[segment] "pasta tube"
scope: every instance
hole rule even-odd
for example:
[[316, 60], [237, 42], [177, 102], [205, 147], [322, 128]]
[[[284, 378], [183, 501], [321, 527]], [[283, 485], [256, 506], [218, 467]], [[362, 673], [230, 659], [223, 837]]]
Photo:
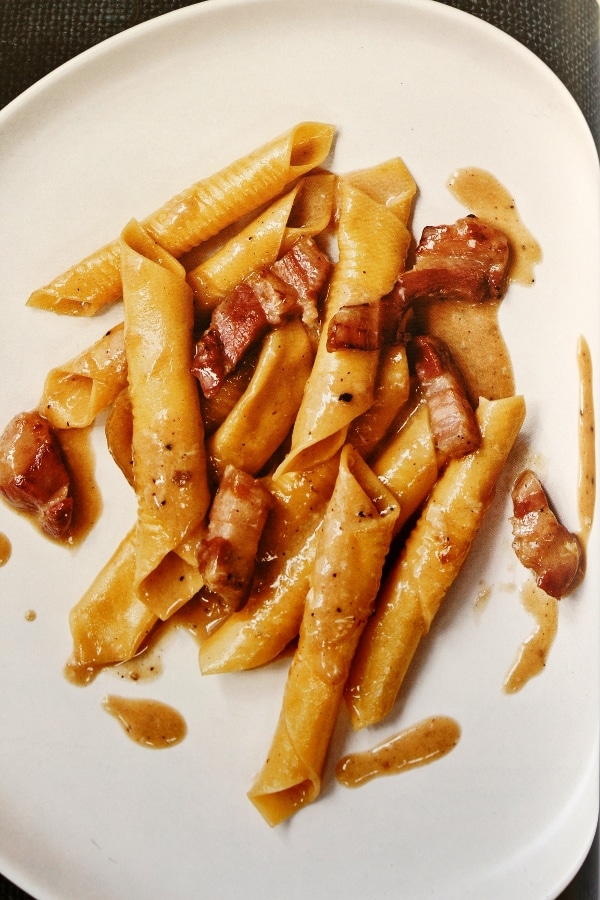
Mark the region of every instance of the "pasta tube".
[[311, 369], [314, 355], [306, 330], [300, 320], [293, 320], [269, 333], [263, 345], [255, 372], [246, 391], [223, 423], [209, 439], [207, 445], [212, 467], [219, 476], [228, 463], [251, 474], [257, 474], [275, 452], [289, 433], [301, 402], [305, 385]]
[[138, 504], [136, 536], [136, 567], [134, 585], [139, 597], [162, 619], [176, 610], [172, 597], [165, 598], [161, 590], [163, 578], [170, 580], [172, 566], [179, 564], [170, 555], [202, 524], [210, 502], [202, 421], [196, 383], [190, 371], [191, 361], [193, 314], [192, 292], [186, 282], [183, 267], [150, 239], [137, 223], [131, 222], [124, 231], [121, 242], [125, 335], [129, 388], [133, 417], [133, 478]]
[[316, 798], [320, 791], [322, 767], [343, 694], [344, 685], [360, 634], [370, 614], [399, 506], [350, 445], [346, 445], [341, 454], [339, 473], [322, 527], [297, 649], [289, 671], [280, 718], [266, 763], [248, 796], [270, 825], [276, 825]]
[[251, 669], [271, 661], [298, 635], [320, 528], [333, 490], [339, 467], [339, 455], [307, 472], [292, 472], [268, 484], [275, 503], [267, 521], [260, 546], [252, 591], [244, 607], [232, 615], [204, 641], [199, 652], [200, 667], [203, 675]]
[[233, 236], [216, 252], [188, 271], [188, 282], [194, 291], [196, 307], [199, 312], [208, 314], [243, 280], [251, 273], [269, 267], [302, 235], [314, 236], [327, 228], [333, 209], [335, 176], [330, 173], [320, 173], [305, 177], [290, 191], [270, 205], [237, 234]]
[[135, 527], [124, 538], [110, 559], [98, 574], [86, 592], [70, 612], [69, 620], [73, 643], [72, 663], [78, 667], [96, 667], [121, 662], [132, 658], [157, 621], [157, 617], [136, 595], [132, 589], [136, 565]]
[[127, 384], [127, 367], [122, 322], [108, 331], [92, 346], [70, 361], [53, 369], [48, 373], [39, 405], [39, 410], [54, 428], [83, 428], [91, 424], [99, 413], [109, 406], [118, 394]]
[[[232, 223], [271, 201], [300, 177], [323, 162], [330, 151], [334, 134], [333, 126], [304, 121], [213, 175], [199, 181], [171, 199], [143, 221], [144, 228], [176, 258], [218, 233]], [[122, 296], [120, 265], [120, 246], [118, 238], [97, 251], [56, 278], [46, 286], [33, 292], [27, 302], [31, 306], [69, 315], [93, 315], [106, 304], [117, 301]]]
[[353, 725], [357, 729], [378, 722], [390, 712], [419, 642], [428, 631], [442, 601], [464, 563], [494, 493], [496, 483], [524, 420], [525, 404], [521, 395], [496, 401], [481, 400], [476, 414], [483, 439], [478, 451], [450, 462], [434, 488], [418, 522], [407, 539], [404, 550], [382, 586], [375, 613], [364, 632], [356, 654], [346, 688], [346, 697]]
[[326, 347], [328, 321], [342, 306], [378, 300], [390, 291], [403, 266], [410, 239], [407, 228], [386, 205], [341, 179], [339, 191], [339, 220], [338, 231], [339, 259], [330, 282], [324, 323], [315, 362], [293, 432], [291, 450], [279, 468], [279, 473], [313, 465], [336, 453], [345, 442], [350, 423], [373, 404], [379, 356], [378, 351], [337, 350], [330, 353]]

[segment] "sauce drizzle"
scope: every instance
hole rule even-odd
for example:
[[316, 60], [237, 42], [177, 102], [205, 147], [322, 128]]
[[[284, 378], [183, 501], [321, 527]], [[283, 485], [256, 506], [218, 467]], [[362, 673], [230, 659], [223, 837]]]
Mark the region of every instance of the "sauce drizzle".
[[148, 748], [159, 749], [173, 746], [183, 740], [187, 732], [187, 727], [185, 721], [179, 712], [168, 705], [155, 700], [134, 698], [126, 698], [110, 695], [103, 700], [103, 707], [110, 714], [116, 718], [130, 738], [137, 743]]
[[376, 777], [394, 774], [431, 763], [450, 752], [457, 745], [461, 732], [460, 727], [454, 719], [444, 716], [434, 716], [421, 721], [397, 734], [388, 740], [366, 751], [351, 753], [341, 758], [336, 765], [335, 773], [337, 781], [347, 787], [357, 787]]
[[592, 383], [592, 363], [589, 347], [583, 335], [579, 340], [577, 353], [580, 385], [579, 428], [579, 464], [578, 487], [578, 504], [580, 528], [579, 536], [582, 546], [586, 548], [593, 521], [596, 493], [595, 436], [595, 424]]
[[506, 678], [503, 689], [507, 693], [515, 693], [522, 689], [529, 680], [540, 673], [544, 668], [553, 642], [556, 635], [558, 624], [558, 602], [555, 598], [551, 597], [538, 587], [532, 579], [525, 582], [521, 590], [524, 608], [536, 619], [536, 627], [532, 634], [522, 643], [515, 663]]
[[491, 225], [497, 226], [507, 237], [511, 246], [510, 280], [525, 285], [531, 285], [535, 281], [534, 273], [535, 265], [542, 261], [542, 253], [540, 245], [521, 220], [514, 199], [504, 186], [490, 173], [480, 168], [469, 167], [456, 170], [450, 177], [447, 186], [455, 198], [472, 213]]

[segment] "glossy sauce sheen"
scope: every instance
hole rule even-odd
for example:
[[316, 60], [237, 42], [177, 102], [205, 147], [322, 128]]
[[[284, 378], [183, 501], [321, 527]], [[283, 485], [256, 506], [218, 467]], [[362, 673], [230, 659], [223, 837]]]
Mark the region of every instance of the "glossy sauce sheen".
[[70, 492], [74, 500], [74, 511], [72, 524], [65, 542], [68, 546], [75, 547], [83, 541], [98, 519], [102, 508], [101, 495], [94, 476], [95, 461], [91, 444], [91, 427], [82, 429], [77, 428], [57, 430], [57, 436], [65, 457], [71, 478]]
[[129, 737], [138, 744], [153, 749], [161, 749], [170, 747], [182, 741], [186, 735], [187, 729], [185, 721], [179, 712], [170, 706], [155, 700], [134, 698], [126, 698], [110, 695], [104, 699], [103, 704], [106, 711], [117, 719]]
[[339, 760], [335, 772], [337, 780], [346, 787], [357, 787], [378, 776], [395, 774], [433, 762], [450, 752], [460, 740], [461, 728], [453, 718], [442, 716], [436, 716], [421, 721], [369, 750], [350, 754]]
[[523, 688], [528, 681], [543, 670], [556, 634], [558, 625], [558, 602], [555, 598], [551, 597], [538, 587], [533, 580], [529, 580], [522, 586], [522, 596], [524, 608], [534, 617], [536, 624], [535, 630], [522, 644], [519, 650], [516, 662], [508, 674], [503, 687], [506, 693], [515, 693]]
[[533, 284], [535, 265], [541, 261], [542, 253], [540, 245], [521, 220], [514, 199], [505, 187], [490, 172], [474, 167], [455, 170], [448, 182], [448, 187], [453, 195], [467, 210], [489, 224], [497, 226], [508, 237], [511, 249], [510, 280], [525, 285]]

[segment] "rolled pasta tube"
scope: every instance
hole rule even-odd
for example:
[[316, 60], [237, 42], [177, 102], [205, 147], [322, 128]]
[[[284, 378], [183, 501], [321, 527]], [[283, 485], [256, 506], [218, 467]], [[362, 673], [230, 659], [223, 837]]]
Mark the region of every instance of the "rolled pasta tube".
[[400, 530], [428, 496], [433, 488], [438, 476], [438, 466], [436, 450], [425, 400], [421, 400], [408, 414], [401, 427], [376, 454], [371, 463], [373, 470], [390, 491], [399, 499], [401, 508], [395, 527], [396, 533]]
[[312, 366], [314, 353], [305, 328], [299, 320], [294, 320], [270, 332], [264, 342], [254, 374], [247, 389], [224, 422], [208, 440], [207, 445], [211, 465], [219, 477], [228, 463], [250, 474], [257, 474], [276, 451], [290, 431], [302, 399], [304, 388]]
[[217, 251], [188, 272], [187, 279], [194, 292], [196, 309], [208, 317], [214, 308], [243, 280], [252, 272], [271, 265], [276, 260], [280, 250], [286, 226], [299, 186], [297, 185], [262, 212], [237, 234], [232, 237]]
[[326, 349], [327, 322], [342, 306], [374, 301], [390, 291], [403, 266], [411, 237], [405, 226], [385, 205], [341, 179], [339, 190], [338, 233], [339, 259], [332, 276], [327, 299], [325, 318], [314, 365], [294, 427], [291, 449], [279, 468], [279, 473], [313, 465], [334, 454], [345, 442], [350, 423], [373, 404], [379, 356], [378, 351], [339, 350], [331, 352]]
[[[301, 176], [322, 163], [330, 152], [335, 128], [323, 123], [303, 122], [214, 174], [197, 182], [171, 199], [142, 222], [146, 230], [174, 256], [178, 257], [219, 232], [232, 223], [271, 201]], [[33, 292], [27, 302], [31, 306], [69, 315], [92, 315], [105, 305], [121, 298], [120, 247], [118, 239], [101, 248], [60, 275], [47, 285]]]
[[134, 589], [151, 610], [162, 618], [176, 611], [170, 597], [167, 609], [160, 589], [164, 578], [170, 579], [172, 565], [171, 554], [203, 521], [210, 502], [203, 428], [196, 382], [191, 373], [193, 310], [192, 292], [186, 282], [183, 267], [150, 239], [137, 223], [131, 222], [124, 231], [121, 242], [125, 335], [129, 388], [133, 417], [132, 440], [134, 483], [138, 504]]
[[409, 536], [397, 562], [386, 577], [377, 601], [376, 611], [363, 633], [346, 687], [346, 697], [354, 729], [377, 723], [390, 712], [415, 652], [464, 562], [494, 494], [495, 485], [524, 420], [525, 404], [521, 395], [496, 401], [481, 400], [476, 412], [483, 440], [479, 449], [471, 454], [450, 462], [435, 486], [415, 527]]
[[[289, 473], [272, 482], [271, 489], [277, 499], [275, 511], [271, 513], [261, 548], [263, 560], [258, 566], [258, 576], [247, 604], [210, 635], [200, 650], [200, 663], [203, 674], [244, 670], [271, 662], [297, 636], [308, 586], [308, 580], [316, 550], [316, 534], [321, 525], [327, 501], [333, 486], [332, 474], [337, 470], [337, 456], [323, 465], [305, 473]], [[437, 460], [426, 405], [423, 401], [406, 420], [402, 428], [375, 457], [371, 466], [383, 483], [399, 501], [400, 509], [394, 527], [396, 533], [427, 497], [438, 477]]]
[[329, 172], [305, 176], [293, 189], [272, 203], [237, 234], [233, 236], [216, 252], [188, 271], [188, 282], [194, 291], [196, 308], [198, 312], [208, 315], [238, 284], [252, 273], [271, 266], [302, 235], [313, 236], [323, 231], [329, 223], [333, 210], [335, 176]]
[[360, 416], [351, 423], [348, 432], [347, 439], [366, 460], [385, 437], [393, 423], [409, 399], [410, 381], [406, 350], [404, 346], [383, 347], [379, 362], [379, 369], [373, 404]]
[[277, 825], [320, 794], [322, 767], [343, 694], [343, 688], [360, 634], [369, 616], [378, 588], [398, 509], [397, 503], [350, 445], [346, 445], [341, 454], [338, 478], [323, 522], [297, 649], [290, 667], [279, 721], [267, 760], [248, 796], [270, 825]]
[[91, 424], [99, 413], [108, 407], [127, 383], [127, 371], [122, 322], [105, 333], [97, 342], [68, 362], [54, 368], [48, 373], [38, 408], [54, 428], [84, 428]]
[[377, 201], [385, 204], [407, 228], [410, 219], [417, 188], [415, 180], [403, 160], [397, 156], [376, 166], [350, 173], [345, 176], [347, 182], [363, 191]]
[[100, 571], [89, 588], [70, 612], [69, 619], [73, 643], [72, 664], [78, 667], [99, 667], [124, 661], [133, 657], [158, 620], [157, 616], [140, 600], [132, 589], [136, 564], [136, 550], [135, 527], [123, 539], [110, 559]]
[[259, 550], [252, 591], [244, 607], [232, 615], [202, 643], [199, 654], [200, 667], [203, 675], [250, 669], [273, 661], [298, 634], [316, 550], [317, 537], [327, 505], [331, 497], [339, 467], [339, 458], [335, 457], [305, 473], [292, 473], [267, 483], [275, 502], [266, 524]]

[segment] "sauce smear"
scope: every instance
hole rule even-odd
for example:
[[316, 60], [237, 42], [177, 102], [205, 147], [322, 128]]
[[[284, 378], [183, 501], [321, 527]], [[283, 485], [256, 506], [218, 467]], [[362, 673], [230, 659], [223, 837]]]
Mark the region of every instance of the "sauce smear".
[[540, 245], [521, 220], [514, 199], [504, 186], [490, 172], [474, 167], [458, 169], [452, 174], [447, 185], [451, 193], [467, 210], [491, 225], [495, 225], [507, 236], [511, 248], [510, 279], [524, 285], [530, 285], [535, 281], [534, 273], [535, 265], [541, 261], [542, 253]]
[[508, 674], [503, 688], [506, 693], [515, 693], [522, 689], [529, 680], [540, 673], [544, 668], [553, 642], [556, 635], [558, 623], [558, 602], [555, 598], [551, 597], [538, 587], [533, 580], [529, 580], [522, 586], [522, 596], [524, 607], [536, 620], [536, 627], [533, 633], [524, 641], [519, 650], [516, 662]]
[[442, 716], [435, 716], [421, 721], [371, 749], [366, 751], [353, 753], [343, 757], [337, 763], [335, 773], [337, 780], [346, 787], [357, 787], [376, 777], [394, 774], [431, 763], [450, 752], [457, 745], [461, 732], [460, 727], [453, 718]]
[[581, 337], [578, 346], [578, 359], [580, 387], [579, 432], [579, 458], [578, 503], [580, 527], [579, 537], [583, 546], [586, 547], [592, 526], [596, 494], [595, 437], [595, 423], [592, 384], [592, 366], [590, 350], [585, 338]]
[[0, 533], [0, 567], [4, 566], [9, 560], [11, 555], [12, 549], [11, 543], [8, 537], [2, 533]]
[[94, 458], [91, 442], [92, 426], [83, 429], [75, 428], [57, 430], [57, 436], [65, 457], [71, 478], [71, 492], [74, 502], [72, 523], [65, 543], [71, 547], [77, 546], [83, 541], [98, 519], [102, 508], [101, 495], [94, 476]]
[[167, 705], [155, 700], [133, 698], [126, 698], [110, 695], [104, 699], [103, 704], [106, 711], [117, 719], [130, 738], [137, 743], [152, 749], [160, 749], [173, 746], [183, 740], [187, 732], [187, 727], [185, 721], [179, 712]]

